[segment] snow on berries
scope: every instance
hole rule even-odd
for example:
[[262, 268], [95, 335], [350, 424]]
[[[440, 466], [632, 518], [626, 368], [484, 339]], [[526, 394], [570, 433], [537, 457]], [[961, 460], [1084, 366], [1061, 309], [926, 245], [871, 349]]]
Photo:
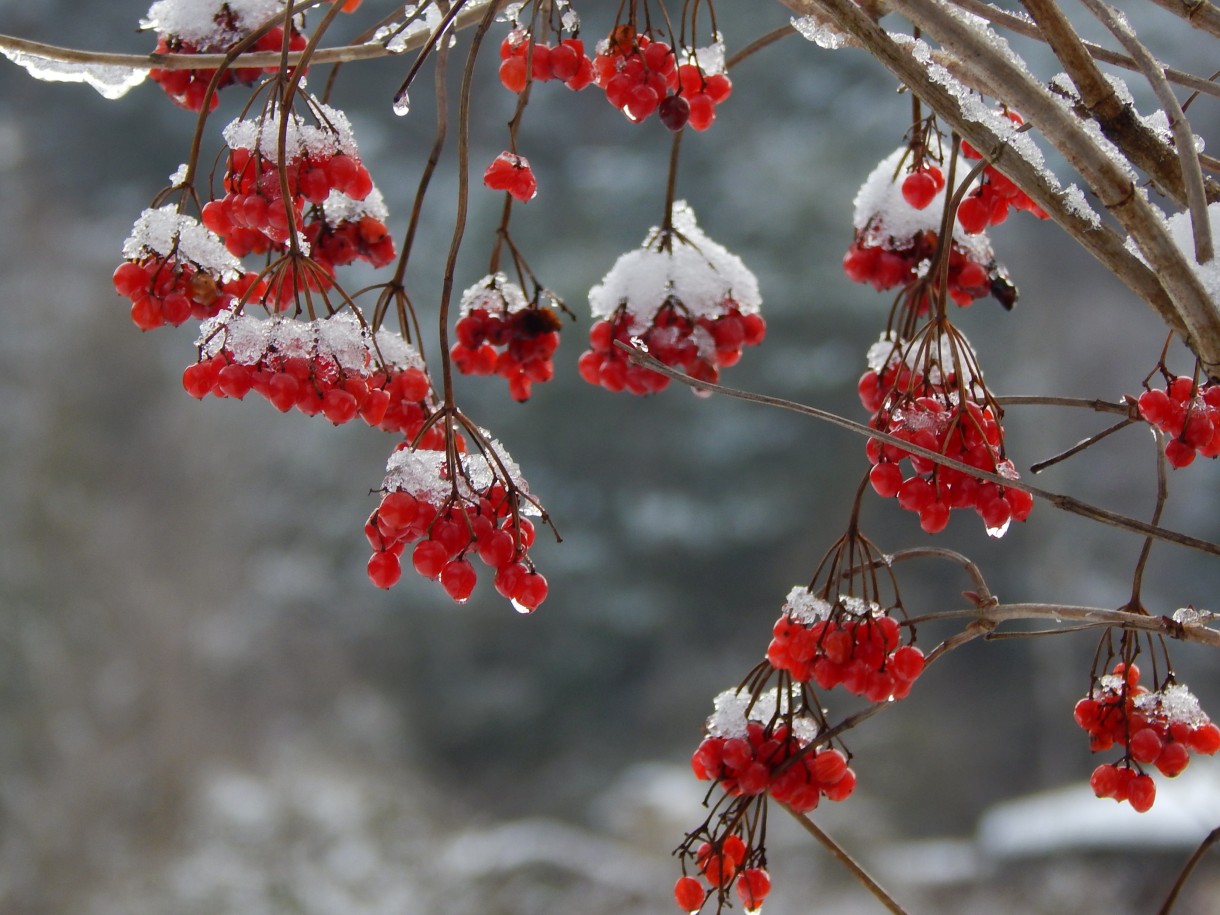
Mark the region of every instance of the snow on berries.
[[527, 159], [509, 151], [504, 151], [497, 156], [484, 172], [483, 183], [488, 189], [505, 191], [518, 201], [527, 202], [535, 197], [537, 192], [537, 181]]
[[589, 295], [594, 324], [590, 332], [590, 348], [578, 359], [579, 372], [586, 381], [612, 391], [626, 390], [639, 395], [658, 392], [668, 386], [668, 377], [629, 362], [628, 355], [615, 345], [615, 341], [641, 346], [662, 363], [678, 368], [699, 381], [717, 382], [721, 368], [736, 364], [744, 346], [756, 346], [765, 336], [765, 323], [759, 313], [761, 299], [756, 278], [738, 257], [708, 237], [697, 225], [693, 211], [682, 201], [675, 203], [669, 228], [652, 228], [641, 248], [624, 254]]
[[1176, 468], [1188, 466], [1197, 455], [1213, 458], [1220, 454], [1220, 385], [1209, 383], [1198, 384], [1191, 376], [1178, 376], [1167, 381], [1165, 389], [1150, 389], [1141, 394], [1138, 400], [1140, 416], [1167, 435], [1165, 454], [1170, 464]]
[[1155, 802], [1155, 783], [1144, 767], [1151, 766], [1167, 777], [1175, 777], [1187, 767], [1191, 754], [1212, 755], [1220, 751], [1220, 730], [1203, 711], [1198, 700], [1185, 685], [1170, 682], [1152, 691], [1140, 684], [1140, 671], [1135, 665], [1118, 662], [1110, 674], [1098, 678], [1092, 690], [1075, 705], [1074, 716], [1077, 724], [1088, 733], [1093, 752], [1104, 752], [1116, 746], [1125, 750], [1119, 763], [1101, 764], [1092, 774], [1090, 784], [1097, 796], [1127, 802], [1138, 812], [1146, 812]]
[[332, 191], [323, 203], [314, 207], [306, 215], [303, 233], [309, 245], [312, 258], [327, 271], [333, 273], [335, 267], [348, 265], [358, 260], [365, 261], [375, 267], [383, 267], [392, 262], [396, 254], [393, 238], [387, 227], [388, 212], [380, 191], [375, 186], [363, 200], [356, 200], [338, 191]]
[[645, 33], [639, 33], [633, 25], [625, 22], [615, 27], [608, 38], [598, 43], [593, 64], [596, 84], [605, 91], [608, 101], [634, 123], [643, 122], [655, 112], [668, 130], [677, 131], [688, 125], [696, 131], [708, 130], [716, 116], [716, 108], [731, 95], [732, 85], [724, 66], [724, 48], [719, 39], [711, 47], [695, 50], [682, 48], [682, 61], [671, 44]]
[[170, 205], [155, 209], [146, 209], [137, 220], [122, 250], [125, 261], [114, 272], [113, 281], [116, 292], [132, 302], [131, 313], [133, 322], [144, 331], [169, 324], [177, 326], [192, 318], [200, 320], [210, 317], [231, 306], [235, 298], [247, 293], [256, 279], [254, 275], [244, 273], [240, 262], [227, 251], [217, 238], [195, 219], [179, 213]]
[[[439, 581], [447, 594], [459, 603], [467, 602], [478, 581], [474, 558], [492, 570], [494, 588], [521, 613], [533, 612], [545, 599], [549, 590], [545, 577], [538, 573], [528, 553], [535, 534], [533, 523], [523, 515], [541, 514], [515, 464], [498, 442], [485, 438], [487, 453], [470, 453], [463, 450], [430, 450], [402, 445], [389, 457], [381, 501], [366, 523], [365, 533], [374, 551], [368, 566], [369, 579], [378, 587], [391, 588], [400, 578], [402, 557], [413, 544], [409, 561], [420, 576]], [[462, 464], [458, 469], [451, 466], [451, 457]]]
[[[1018, 475], [1012, 462], [1005, 457], [1000, 409], [983, 384], [976, 357], [966, 338], [954, 327], [933, 320], [911, 340], [900, 340], [887, 333], [869, 351], [869, 368], [857, 385], [863, 406], [874, 414], [869, 422], [873, 428], [988, 473], [1015, 480]], [[870, 439], [865, 450], [871, 463], [870, 482], [875, 492], [884, 498], [896, 498], [901, 508], [917, 513], [924, 531], [935, 534], [947, 526], [952, 509], [974, 508], [992, 537], [1003, 536], [1012, 520], [1024, 521], [1032, 509], [1032, 497], [1020, 490], [982, 479], [877, 439]]]
[[[854, 237], [842, 263], [847, 276], [855, 282], [872, 284], [879, 291], [912, 284], [926, 274], [935, 255], [947, 189], [939, 168], [928, 166], [897, 179], [909, 150], [903, 146], [881, 161], [864, 182], [854, 199]], [[963, 307], [988, 294], [993, 295], [1008, 308], [1016, 301], [1016, 290], [1009, 282], [1004, 268], [997, 263], [988, 238], [981, 232], [969, 233], [959, 224], [955, 224], [948, 256], [948, 291], [954, 302]], [[930, 185], [939, 185], [929, 194]]]
[[[157, 32], [158, 40], [154, 53], [197, 54], [226, 52], [235, 43], [274, 17], [283, 20], [284, 0], [158, 0], [150, 8], [141, 26]], [[153, 68], [148, 74], [177, 105], [198, 112], [203, 106], [207, 87], [217, 71], [203, 68], [176, 70]], [[279, 68], [228, 67], [217, 82], [217, 89], [238, 83], [248, 85], [255, 83], [266, 73], [274, 73]], [[249, 51], [281, 51], [284, 37], [282, 26], [277, 24], [260, 36]], [[291, 50], [297, 51], [305, 49], [306, 40], [293, 25], [289, 37]], [[209, 110], [214, 109], [219, 101], [214, 93], [209, 100]]]
[[[1050, 216], [995, 166], [988, 164], [984, 168], [978, 184], [964, 197], [959, 205], [956, 216], [957, 224], [968, 234], [980, 233], [990, 226], [1002, 223], [1007, 217], [1010, 208], [1026, 211], [1040, 219], [1046, 219]], [[963, 157], [967, 159], [981, 160], [981, 154], [964, 141], [961, 147]], [[1023, 119], [1015, 112], [1005, 108], [1002, 115], [1018, 127], [1023, 124]]]
[[902, 644], [900, 624], [877, 603], [849, 595], [840, 595], [833, 601], [813, 593], [803, 585], [792, 589], [773, 628], [773, 637], [767, 651], [767, 661], [777, 670], [785, 671], [797, 682], [814, 682], [822, 689], [829, 690], [841, 685], [847, 691], [876, 703], [905, 698], [925, 666], [923, 651], [911, 644]]
[[485, 277], [464, 291], [460, 305], [460, 317], [455, 329], [458, 340], [451, 348], [450, 355], [456, 368], [465, 375], [498, 375], [508, 381], [510, 393], [515, 400], [523, 402], [530, 397], [533, 384], [549, 381], [554, 373], [552, 357], [558, 346], [561, 322], [554, 309], [527, 298], [519, 285], [509, 282], [503, 273], [496, 273]]
[[[312, 321], [299, 321], [277, 315], [266, 319], [226, 311], [202, 324], [198, 342], [200, 360], [185, 371], [182, 383], [189, 394], [200, 399], [208, 395], [241, 400], [252, 390], [282, 412], [297, 410], [309, 416], [321, 415], [338, 426], [360, 417], [367, 425], [415, 439], [436, 408], [431, 384], [417, 351], [397, 335], [381, 332], [374, 335], [349, 311]], [[432, 448], [442, 443], [437, 429], [427, 441]]]
[[[279, 171], [279, 145], [280, 121], [274, 110], [268, 115], [252, 119], [236, 119], [224, 128], [224, 137], [230, 149], [224, 181], [225, 197], [209, 202], [201, 213], [204, 224], [225, 239], [226, 247], [237, 256], [265, 253], [271, 246], [282, 246], [288, 241], [290, 221], [301, 232], [305, 204], [323, 205], [335, 191], [354, 201], [364, 201], [373, 191], [372, 179], [360, 159], [351, 126], [344, 112], [310, 99], [310, 108], [317, 121], [312, 123], [293, 112], [289, 114], [284, 144], [284, 182]], [[282, 188], [287, 185], [290, 200], [285, 201]]]

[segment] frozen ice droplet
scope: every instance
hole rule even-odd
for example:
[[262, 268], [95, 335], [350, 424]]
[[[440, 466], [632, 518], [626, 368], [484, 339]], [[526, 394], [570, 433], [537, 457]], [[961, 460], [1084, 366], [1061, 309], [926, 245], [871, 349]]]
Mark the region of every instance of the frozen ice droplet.
[[406, 116], [410, 110], [410, 102], [409, 93], [405, 91], [394, 100], [392, 109], [394, 114], [398, 116]]
[[519, 613], [525, 615], [532, 613], [531, 609], [525, 606], [515, 599], [510, 599], [510, 602], [513, 608]]
[[986, 533], [991, 537], [998, 539], [1004, 536], [1010, 525], [1011, 519], [1007, 519], [1003, 524], [997, 527], [990, 527], [986, 528]]

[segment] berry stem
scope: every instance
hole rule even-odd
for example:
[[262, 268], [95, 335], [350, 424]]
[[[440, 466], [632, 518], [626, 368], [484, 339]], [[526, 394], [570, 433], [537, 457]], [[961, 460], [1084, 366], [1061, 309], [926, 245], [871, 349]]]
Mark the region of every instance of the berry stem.
[[797, 812], [787, 805], [783, 805], [785, 810], [795, 819], [800, 826], [827, 849], [837, 861], [863, 885], [887, 910], [895, 915], [909, 915], [899, 904], [851, 855], [828, 834], [813, 822], [807, 815]]

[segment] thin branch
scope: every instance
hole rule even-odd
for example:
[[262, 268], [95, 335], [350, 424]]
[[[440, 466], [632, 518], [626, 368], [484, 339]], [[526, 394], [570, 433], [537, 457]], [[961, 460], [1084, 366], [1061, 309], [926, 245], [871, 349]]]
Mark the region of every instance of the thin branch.
[[1058, 509], [1122, 529], [1214, 555], [1220, 555], [1220, 544], [1149, 524], [1145, 522], [1088, 504], [1072, 497], [1035, 487], [1016, 479], [1012, 479], [988, 472], [947, 457], [939, 452], [915, 444], [830, 412], [781, 398], [749, 392], [697, 380], [661, 362], [644, 351], [630, 347], [621, 341], [615, 343], [628, 353], [632, 361], [696, 389], [722, 394], [737, 399], [780, 408], [817, 419], [864, 436], [893, 445], [907, 452], [924, 457], [940, 465], [955, 469], [975, 478], [1018, 490], [1049, 502]]
[[1180, 893], [1196, 866], [1213, 844], [1220, 840], [1220, 827], [1216, 827], [1206, 836], [1188, 860], [1176, 880], [1164, 903], [1158, 911], [1158, 915], [1169, 915]]
[[785, 804], [784, 808], [798, 823], [807, 832], [823, 845], [845, 869], [849, 871], [887, 910], [895, 915], [907, 915], [907, 913], [854, 858], [843, 849], [837, 842], [818, 826], [806, 815], [797, 811]]
[[1220, 8], [1207, 0], [1151, 0], [1154, 4], [1183, 18], [1194, 27], [1207, 32], [1214, 37], [1220, 38]]

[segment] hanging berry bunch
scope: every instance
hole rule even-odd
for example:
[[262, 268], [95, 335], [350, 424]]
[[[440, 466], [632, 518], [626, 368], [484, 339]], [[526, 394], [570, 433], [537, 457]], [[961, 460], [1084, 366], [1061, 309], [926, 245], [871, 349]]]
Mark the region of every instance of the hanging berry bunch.
[[1220, 386], [1211, 382], [1199, 384], [1196, 378], [1185, 376], [1172, 377], [1165, 372], [1165, 389], [1147, 389], [1138, 399], [1138, 406], [1141, 417], [1166, 434], [1165, 457], [1173, 467], [1180, 468], [1189, 465], [1197, 455], [1213, 458], [1220, 454]]
[[583, 379], [611, 391], [626, 390], [634, 394], [651, 394], [666, 388], [669, 378], [631, 362], [614, 341], [641, 345], [662, 363], [679, 368], [700, 381], [717, 382], [721, 368], [736, 364], [744, 346], [758, 345], [765, 336], [765, 324], [758, 312], [761, 302], [756, 279], [740, 259], [699, 230], [692, 210], [682, 200], [675, 204], [667, 226], [651, 230], [642, 248], [622, 255], [602, 281], [589, 292], [590, 304], [595, 322], [590, 332], [590, 349], [581, 356], [578, 365]]
[[522, 22], [519, 11], [513, 29], [501, 42], [499, 76], [502, 84], [511, 92], [522, 93], [531, 82], [559, 81], [573, 91], [583, 90], [594, 81], [593, 61], [585, 54], [584, 42], [579, 38], [579, 15], [565, 3], [547, 5], [545, 18], [537, 15], [541, 12], [537, 3], [532, 7], [535, 21]]
[[[1000, 408], [984, 384], [973, 349], [963, 335], [945, 320], [932, 320], [907, 341], [888, 333], [869, 350], [869, 369], [858, 383], [862, 404], [872, 412], [871, 427], [972, 467], [1010, 480], [1018, 477], [1012, 462], [1005, 457]], [[1003, 536], [1011, 520], [1024, 521], [1032, 508], [1032, 499], [1026, 492], [989, 481], [981, 481], [967, 472], [942, 465], [890, 443], [871, 438], [867, 446], [872, 487], [882, 498], [896, 498], [900, 507], [918, 514], [922, 529], [931, 534], [945, 529], [952, 509], [974, 508], [991, 536]]]
[[537, 195], [537, 180], [527, 159], [510, 151], [504, 151], [498, 155], [486, 169], [483, 176], [483, 184], [491, 190], [504, 191], [520, 202], [527, 202]]
[[[190, 3], [179, 0], [158, 0], [150, 8], [141, 27], [156, 31], [158, 39], [154, 53], [196, 54], [227, 52], [232, 46], [258, 30], [262, 31], [247, 49], [253, 51], [282, 51], [284, 40], [282, 24], [284, 16], [285, 4], [282, 0], [196, 0]], [[193, 112], [203, 108], [207, 87], [217, 71], [209, 69], [172, 70], [153, 68], [148, 74], [174, 103]], [[251, 85], [268, 73], [277, 73], [279, 68], [228, 67], [217, 80], [217, 89], [236, 84]], [[289, 50], [300, 51], [306, 46], [306, 40], [294, 23], [290, 26]], [[215, 109], [219, 98], [214, 92], [208, 102], [209, 111]]]
[[381, 192], [374, 187], [363, 200], [355, 200], [338, 191], [332, 191], [323, 203], [314, 205], [306, 214], [303, 234], [310, 247], [311, 256], [326, 272], [334, 274], [334, 267], [346, 266], [359, 260], [376, 267], [383, 267], [392, 262], [396, 253], [393, 239], [386, 226], [388, 214]]
[[471, 559], [477, 557], [494, 572], [494, 588], [521, 613], [532, 612], [547, 598], [547, 581], [535, 568], [528, 551], [534, 540], [534, 524], [525, 516], [542, 514], [509, 454], [482, 430], [473, 429], [482, 450], [469, 454], [460, 435], [450, 437], [453, 446], [434, 451], [403, 444], [389, 457], [380, 506], [371, 515], [364, 531], [374, 551], [367, 568], [371, 581], [380, 588], [391, 588], [401, 577], [400, 556], [414, 543], [411, 560], [416, 571], [425, 578], [439, 580], [446, 593], [460, 604], [468, 600], [479, 578]]
[[241, 263], [225, 250], [221, 242], [194, 218], [180, 214], [173, 205], [144, 210], [123, 247], [125, 262], [116, 269], [113, 280], [116, 292], [131, 301], [131, 320], [144, 331], [168, 324], [178, 326], [191, 319], [202, 320], [229, 308], [236, 299], [259, 289], [256, 275], [244, 272]]
[[[415, 439], [436, 409], [431, 384], [418, 353], [398, 336], [381, 331], [374, 335], [351, 312], [341, 312], [314, 321], [300, 321], [278, 316], [263, 319], [234, 312], [225, 312], [202, 325], [199, 341], [200, 360], [185, 371], [183, 382], [188, 393], [200, 399], [208, 395], [241, 400], [252, 390], [284, 413], [294, 409], [311, 416], [320, 414], [338, 426], [358, 417], [370, 426]], [[441, 443], [438, 429], [427, 441], [434, 447]]]
[[[324, 204], [335, 191], [354, 201], [364, 201], [373, 190], [373, 181], [360, 159], [351, 125], [344, 113], [310, 98], [307, 103], [313, 116], [313, 123], [292, 112], [283, 126], [274, 106], [257, 118], [233, 120], [223, 132], [230, 150], [224, 181], [225, 196], [206, 204], [201, 215], [205, 225], [226, 240], [226, 246], [237, 256], [265, 252], [269, 248], [283, 246], [289, 239], [289, 224], [301, 228], [305, 204]], [[281, 126], [285, 127], [282, 176], [280, 170], [279, 137]]]
[[816, 808], [822, 799], [839, 802], [852, 794], [857, 780], [842, 751], [826, 747], [818, 749], [825, 726], [820, 711], [798, 684], [761, 691], [766, 678], [756, 678], [751, 685], [719, 694], [714, 701], [715, 710], [706, 723], [707, 735], [692, 756], [692, 767], [697, 779], [714, 782], [721, 792], [704, 823], [689, 834], [675, 852], [681, 857], [684, 875], [674, 887], [675, 902], [685, 911], [698, 912], [708, 900], [715, 899], [717, 913], [730, 903], [734, 890], [748, 912], [760, 908], [771, 886], [766, 869], [765, 831], [767, 799], [771, 798], [802, 814]]
[[503, 272], [486, 276], [464, 292], [460, 304], [460, 317], [456, 327], [458, 342], [451, 347], [450, 356], [460, 372], [473, 375], [499, 375], [507, 380], [512, 397], [518, 401], [529, 400], [533, 383], [549, 382], [554, 373], [552, 357], [558, 346], [562, 324], [555, 309], [541, 304], [539, 300], [546, 293], [539, 288], [532, 300], [527, 299], [521, 287], [508, 281]]
[[[946, 204], [946, 184], [940, 168], [922, 160], [901, 181], [897, 178], [911, 154], [905, 145], [880, 162], [861, 186], [854, 200], [854, 237], [842, 263], [847, 276], [855, 282], [872, 284], [878, 291], [908, 286], [925, 275], [937, 254], [943, 209]], [[956, 224], [945, 257], [948, 294], [957, 305], [965, 306], [990, 293], [1008, 308], [1016, 302], [1016, 289], [1009, 283], [1005, 269], [997, 262], [987, 237], [983, 233], [969, 234]]]
[[[1010, 208], [1028, 212], [1040, 219], [1048, 219], [1048, 214], [1037, 205], [994, 165], [988, 164], [983, 167], [979, 182], [961, 201], [956, 214], [957, 223], [967, 234], [978, 234], [990, 226], [1000, 224], [1007, 218]], [[961, 146], [962, 156], [969, 160], [981, 160], [983, 156], [968, 143], [963, 142]], [[1004, 109], [1002, 115], [1019, 128], [1024, 122], [1020, 115], [1009, 109]]]
[[1145, 812], [1153, 806], [1156, 793], [1155, 781], [1143, 769], [1152, 765], [1165, 777], [1175, 777], [1187, 767], [1191, 753], [1213, 755], [1220, 750], [1220, 730], [1202, 710], [1197, 698], [1183, 685], [1169, 681], [1152, 690], [1140, 685], [1140, 670], [1135, 664], [1119, 661], [1108, 675], [1095, 678], [1093, 689], [1075, 705], [1074, 720], [1089, 734], [1091, 749], [1095, 752], [1104, 752], [1116, 746], [1124, 750], [1120, 762], [1101, 764], [1092, 774], [1090, 783], [1097, 796], [1127, 802], [1138, 812]]

